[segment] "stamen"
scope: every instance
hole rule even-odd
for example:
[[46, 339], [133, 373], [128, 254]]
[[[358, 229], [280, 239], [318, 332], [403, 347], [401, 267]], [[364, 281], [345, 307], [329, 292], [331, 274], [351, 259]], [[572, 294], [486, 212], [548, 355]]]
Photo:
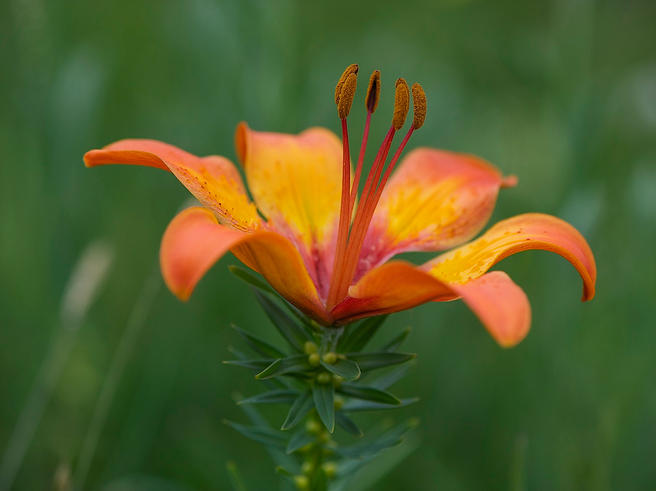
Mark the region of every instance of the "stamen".
[[394, 112], [393, 117], [393, 125], [396, 130], [399, 130], [404, 124], [408, 114], [410, 97], [409, 90], [407, 83], [403, 78], [399, 78], [396, 83]]
[[[342, 185], [341, 196], [340, 212], [336, 245], [335, 256], [333, 264], [333, 271], [337, 271], [341, 269], [341, 264], [343, 260], [343, 252], [346, 248], [350, 218], [350, 149], [348, 135], [348, 131], [346, 119], [350, 111], [357, 84], [357, 77], [358, 65], [352, 65], [347, 68], [338, 81], [336, 88], [336, 101], [338, 112], [342, 125], [343, 155]], [[329, 299], [333, 289], [334, 278], [333, 277], [329, 291]]]

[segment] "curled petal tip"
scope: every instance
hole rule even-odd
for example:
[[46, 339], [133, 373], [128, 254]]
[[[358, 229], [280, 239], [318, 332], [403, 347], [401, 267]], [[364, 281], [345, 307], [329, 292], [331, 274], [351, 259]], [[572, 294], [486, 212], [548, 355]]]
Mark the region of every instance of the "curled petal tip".
[[515, 187], [518, 183], [518, 177], [515, 175], [511, 174], [502, 178], [501, 183], [501, 187], [504, 188]]

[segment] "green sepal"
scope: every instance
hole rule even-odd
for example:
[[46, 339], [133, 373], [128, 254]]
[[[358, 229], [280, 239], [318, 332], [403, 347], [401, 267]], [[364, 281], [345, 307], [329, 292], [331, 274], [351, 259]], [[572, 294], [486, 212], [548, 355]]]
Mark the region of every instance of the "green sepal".
[[335, 451], [345, 457], [358, 458], [362, 458], [376, 455], [381, 451], [399, 444], [402, 440], [403, 435], [411, 429], [417, 426], [416, 418], [402, 423], [386, 431], [378, 437], [367, 441], [363, 441], [349, 446], [340, 447]]
[[401, 404], [401, 401], [395, 396], [389, 393], [373, 387], [369, 387], [350, 384], [343, 384], [338, 388], [338, 392], [342, 394], [353, 398], [386, 404], [396, 405], [397, 406]]
[[313, 407], [313, 403], [310, 391], [305, 391], [298, 396], [290, 408], [285, 420], [280, 429], [284, 431], [290, 429], [297, 425]]
[[274, 289], [262, 278], [252, 272], [238, 266], [233, 265], [228, 266], [229, 271], [240, 279], [260, 290], [264, 291], [271, 294], [277, 295]]
[[385, 314], [381, 316], [371, 317], [354, 326], [349, 326], [345, 331], [345, 335], [341, 337], [337, 348], [339, 352], [357, 352], [362, 350], [383, 324], [387, 317]]
[[270, 359], [259, 359], [255, 360], [226, 360], [221, 362], [228, 365], [232, 365], [261, 371], [271, 365], [276, 360]]
[[277, 390], [272, 390], [241, 400], [237, 402], [238, 405], [247, 404], [265, 404], [288, 403], [292, 403], [297, 397], [300, 392], [293, 390], [275, 389]]
[[361, 374], [360, 366], [355, 362], [347, 359], [342, 358], [337, 360], [334, 364], [325, 363], [324, 361], [321, 361], [321, 365], [327, 370], [343, 378], [348, 381], [352, 381], [357, 380]]
[[335, 390], [333, 384], [323, 384], [315, 383], [312, 389], [313, 401], [318, 414], [324, 425], [330, 433], [334, 433], [335, 421], [334, 394]]
[[387, 343], [383, 346], [381, 348], [382, 351], [396, 351], [401, 345], [409, 335], [411, 331], [411, 327], [407, 327], [398, 335], [392, 339]]
[[353, 420], [349, 417], [342, 411], [338, 411], [336, 414], [336, 423], [345, 430], [353, 435], [358, 437], [362, 437], [364, 433], [362, 431]]
[[270, 428], [261, 426], [248, 426], [233, 422], [228, 420], [224, 420], [224, 423], [231, 427], [246, 437], [270, 447], [281, 449], [285, 449], [285, 439], [280, 433]]
[[295, 355], [279, 359], [273, 361], [260, 372], [256, 374], [255, 378], [262, 380], [295, 372], [305, 372], [311, 368], [308, 363], [306, 355]]
[[305, 342], [309, 341], [313, 341], [313, 336], [305, 327], [300, 325], [290, 317], [274, 302], [260, 292], [255, 290], [256, 298], [271, 321], [288, 343], [298, 352], [303, 352]]
[[405, 363], [415, 358], [416, 354], [406, 353], [384, 352], [375, 352], [371, 353], [347, 353], [346, 357], [351, 360], [357, 362], [362, 372], [366, 372], [372, 370]]
[[314, 441], [315, 437], [307, 432], [303, 429], [301, 429], [294, 433], [289, 440], [286, 448], [286, 452], [288, 455], [293, 453], [301, 448]]
[[400, 399], [400, 404], [388, 404], [371, 401], [361, 400], [352, 400], [345, 403], [341, 409], [343, 412], [351, 412], [374, 411], [390, 409], [396, 409], [416, 403], [419, 399], [417, 396], [412, 398], [408, 398]]
[[247, 343], [253, 350], [259, 354], [268, 358], [273, 358], [273, 359], [285, 357], [285, 353], [263, 340], [257, 337], [233, 324], [231, 324], [231, 328], [237, 332]]

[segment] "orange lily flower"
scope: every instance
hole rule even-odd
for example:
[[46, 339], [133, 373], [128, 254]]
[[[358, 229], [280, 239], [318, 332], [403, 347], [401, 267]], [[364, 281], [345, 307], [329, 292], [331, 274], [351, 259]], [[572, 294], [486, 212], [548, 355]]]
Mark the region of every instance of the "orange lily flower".
[[[414, 120], [407, 134], [386, 168], [384, 167], [395, 132], [404, 126], [411, 94], [403, 78], [396, 82], [394, 121], [378, 152], [358, 201], [357, 196], [371, 117], [376, 108], [380, 91], [380, 73], [372, 73], [366, 99], [367, 119], [355, 175], [353, 179], [346, 121], [355, 91], [358, 67], [352, 64], [340, 78], [335, 97], [342, 125], [343, 141], [326, 128], [311, 128], [297, 135], [253, 131], [243, 122], [236, 127], [236, 150], [253, 198], [251, 202], [236, 166], [222, 156], [197, 157], [171, 145], [153, 140], [125, 139], [86, 153], [83, 160], [88, 167], [109, 164], [147, 165], [169, 171], [203, 204], [183, 211], [172, 220], [163, 236], [160, 253], [161, 268], [166, 285], [179, 299], [186, 300], [211, 266], [229, 250], [249, 268], [261, 274], [282, 297], [324, 326], [343, 325], [360, 318], [405, 310], [429, 301], [464, 300], [501, 346], [513, 346], [524, 338], [530, 328], [530, 306], [524, 292], [502, 271], [487, 272], [500, 260], [521, 250], [540, 249], [555, 252], [571, 262], [583, 280], [583, 301], [594, 298], [597, 265], [585, 239], [574, 227], [556, 217], [532, 212], [501, 221], [473, 241], [491, 215], [500, 188], [516, 185], [515, 177], [505, 177], [490, 163], [471, 155], [419, 147], [408, 154], [391, 174], [411, 134], [422, 125], [426, 110], [425, 94], [418, 84], [413, 85]], [[410, 251], [447, 251], [420, 267], [392, 257]]]

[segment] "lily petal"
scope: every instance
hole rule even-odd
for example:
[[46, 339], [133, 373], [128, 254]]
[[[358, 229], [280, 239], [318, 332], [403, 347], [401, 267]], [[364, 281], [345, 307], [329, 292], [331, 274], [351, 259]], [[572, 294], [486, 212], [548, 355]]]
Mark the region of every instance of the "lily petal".
[[448, 252], [425, 264], [423, 268], [436, 277], [451, 284], [463, 284], [481, 276], [495, 264], [506, 257], [521, 251], [535, 249], [545, 250], [557, 253], [569, 261], [578, 271], [583, 281], [583, 302], [592, 299], [595, 293], [596, 271], [595, 259], [586, 240], [573, 226], [558, 218], [546, 214], [530, 213], [516, 216], [497, 223], [479, 238], [461, 247]]
[[332, 314], [341, 324], [363, 317], [405, 310], [429, 301], [445, 301], [461, 298], [478, 317], [496, 341], [502, 346], [507, 347], [515, 345], [524, 338], [530, 327], [530, 306], [525, 294], [505, 273], [497, 271], [486, 274], [464, 285], [448, 284], [409, 263], [398, 261], [392, 261], [376, 268], [368, 273], [355, 285], [350, 288], [348, 297], [333, 310]]
[[218, 156], [198, 157], [174, 146], [156, 140], [138, 139], [127, 139], [115, 142], [100, 150], [91, 150], [85, 154], [84, 160], [87, 167], [109, 164], [125, 164], [155, 167], [172, 172], [185, 187], [203, 204], [215, 212], [221, 223], [242, 230], [252, 230], [258, 228], [261, 222], [255, 206], [248, 197], [238, 171], [228, 159]]
[[519, 343], [527, 334], [530, 328], [531, 320], [531, 308], [525, 292], [509, 278], [507, 274], [501, 271], [493, 271], [463, 285], [451, 285], [454, 291], [458, 293], [469, 307], [477, 316], [495, 340], [503, 347], [511, 347]]
[[496, 167], [475, 156], [421, 147], [409, 153], [393, 176], [383, 193], [366, 238], [356, 278], [395, 254], [408, 251], [430, 251], [443, 250], [461, 244], [478, 233], [488, 220], [493, 210], [499, 188], [516, 185], [516, 177], [504, 178]]
[[180, 212], [170, 223], [163, 237], [160, 252], [161, 269], [165, 282], [171, 291], [182, 300], [188, 299], [199, 281], [215, 262], [230, 250], [246, 264], [264, 276], [274, 289], [300, 309], [315, 318], [325, 319], [325, 314], [319, 302], [315, 288], [296, 249], [287, 239], [277, 233], [268, 231], [243, 232], [220, 225], [214, 215], [207, 208], [193, 207]]
[[296, 135], [252, 131], [245, 123], [241, 123], [236, 130], [235, 141], [238, 156], [244, 167], [248, 184], [258, 207], [276, 229], [291, 240], [298, 247], [311, 275], [320, 291], [325, 294], [329, 285], [329, 274], [332, 267], [340, 205], [341, 187], [342, 148], [340, 140], [330, 131], [320, 128], [313, 128]]

